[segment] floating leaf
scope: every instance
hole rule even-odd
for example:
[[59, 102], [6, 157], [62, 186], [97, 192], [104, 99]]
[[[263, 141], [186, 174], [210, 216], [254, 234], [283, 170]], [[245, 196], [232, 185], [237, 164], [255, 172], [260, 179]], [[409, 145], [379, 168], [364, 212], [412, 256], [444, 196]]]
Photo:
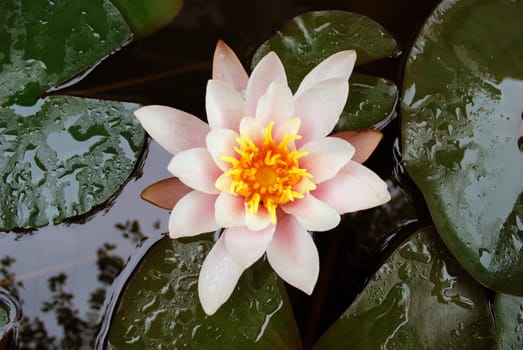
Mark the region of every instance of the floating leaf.
[[[295, 91], [301, 81], [309, 71], [326, 58], [338, 51], [352, 49], [356, 50], [358, 56], [356, 64], [361, 64], [399, 54], [399, 48], [393, 37], [380, 25], [371, 19], [359, 14], [342, 11], [319, 11], [305, 13], [296, 17], [289, 21], [273, 36], [259, 47], [253, 56], [252, 63], [253, 68], [261, 58], [271, 51], [275, 51], [284, 64], [291, 89]], [[361, 129], [370, 127], [392, 114], [397, 100], [397, 88], [393, 83], [385, 79], [358, 74], [354, 74], [350, 80], [350, 95], [349, 99], [336, 130]]]
[[368, 17], [356, 13], [341, 11], [316, 11], [302, 14], [285, 23], [277, 33], [259, 47], [252, 58], [252, 68], [256, 65], [262, 57], [271, 51], [276, 52], [284, 64], [290, 85], [294, 92], [303, 78], [308, 72], [326, 58], [339, 51], [351, 49], [356, 50], [358, 55], [357, 64], [362, 64], [398, 54], [399, 50], [396, 41], [383, 27]]
[[154, 31], [167, 24], [180, 12], [183, 4], [183, 0], [143, 0], [139, 1], [133, 0], [111, 0], [115, 5], [119, 9], [129, 25], [137, 36], [143, 36], [149, 34]]
[[129, 40], [132, 35], [127, 25], [117, 9], [107, 0], [72, 0], [38, 1], [4, 0], [0, 3], [0, 106], [6, 106], [15, 103], [19, 105], [32, 106], [37, 98], [50, 89], [80, 73]]
[[500, 350], [509, 350], [521, 349], [523, 345], [523, 298], [499, 293], [495, 296], [494, 309], [499, 346]]
[[435, 230], [431, 228], [425, 228], [416, 232], [409, 240], [402, 244], [390, 258], [385, 262], [355, 301], [332, 327], [320, 339], [314, 349], [413, 349], [487, 349], [495, 346], [494, 328], [485, 291], [456, 261], [439, 239]]
[[144, 140], [144, 132], [130, 112], [138, 105], [65, 97], [54, 97], [42, 100], [33, 107], [9, 109], [0, 109], [0, 146], [2, 153], [0, 160], [0, 192], [2, 196], [0, 203], [0, 229], [7, 230], [17, 227], [32, 227], [45, 225], [50, 222], [56, 223], [68, 217], [86, 213], [93, 207], [106, 201], [130, 175], [141, 151]]
[[523, 245], [523, 155], [518, 146], [519, 131], [523, 106], [523, 1], [446, 0], [442, 3], [424, 25], [407, 60], [402, 101], [402, 144], [405, 167], [423, 193], [433, 219], [444, 241], [461, 264], [481, 283], [495, 290], [511, 294], [523, 295], [523, 255], [520, 250]]
[[384, 124], [392, 117], [398, 98], [398, 89], [394, 83], [385, 79], [356, 73], [351, 76], [350, 83], [348, 102], [335, 128], [336, 131], [351, 130], [359, 130], [372, 127], [380, 128]]
[[297, 349], [301, 347], [298, 333], [283, 284], [265, 262], [259, 262], [245, 272], [229, 301], [225, 304], [212, 316], [205, 315], [198, 300], [197, 283], [201, 263], [214, 243], [210, 237], [197, 240], [182, 239], [174, 240], [164, 238], [150, 250], [131, 277], [121, 297], [119, 306], [112, 319], [108, 340], [111, 349], [168, 349], [179, 348], [214, 349]]
[[[0, 303], [0, 335], [3, 335], [5, 330], [5, 328], [9, 323], [10, 322], [9, 315], [9, 311], [4, 307], [3, 303]], [[2, 338], [4, 338], [0, 336], [0, 340]]]

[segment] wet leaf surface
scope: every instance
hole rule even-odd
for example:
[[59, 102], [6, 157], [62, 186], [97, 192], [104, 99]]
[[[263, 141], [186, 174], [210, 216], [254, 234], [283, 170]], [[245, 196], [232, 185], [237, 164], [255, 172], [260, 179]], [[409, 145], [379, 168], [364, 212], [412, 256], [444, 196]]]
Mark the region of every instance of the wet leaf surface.
[[498, 340], [500, 350], [513, 350], [520, 349], [523, 345], [523, 298], [505, 294], [496, 294], [494, 305], [494, 310]]
[[2, 196], [0, 203], [0, 229], [7, 230], [17, 227], [32, 227], [43, 226], [50, 222], [57, 223], [68, 217], [83, 214], [110, 198], [130, 175], [140, 154], [144, 140], [144, 132], [132, 114], [137, 105], [69, 97], [52, 97], [38, 102], [34, 107], [0, 108], [0, 146], [2, 153], [0, 160], [0, 192]]
[[356, 50], [358, 56], [356, 65], [358, 65], [398, 54], [399, 48], [393, 37], [380, 25], [368, 17], [356, 13], [341, 11], [317, 11], [302, 14], [285, 23], [275, 34], [259, 47], [253, 57], [252, 62], [253, 68], [261, 58], [271, 51], [276, 52], [284, 64], [291, 89], [295, 91], [303, 78], [308, 72], [326, 58], [339, 51], [351, 49]]
[[393, 254], [381, 267], [355, 301], [331, 328], [324, 335], [316, 345], [314, 349], [334, 349], [338, 348], [357, 349], [483, 349], [495, 347], [494, 327], [490, 313], [486, 292], [457, 262], [440, 240], [436, 231], [429, 227], [418, 231], [397, 249]]
[[0, 303], [0, 335], [3, 335], [5, 326], [9, 323], [9, 313], [2, 303]]
[[[341, 11], [317, 11], [302, 14], [285, 23], [276, 33], [258, 48], [253, 57], [252, 62], [253, 68], [261, 58], [271, 51], [277, 52], [285, 67], [289, 85], [294, 92], [298, 85], [308, 72], [326, 58], [338, 51], [352, 49], [356, 50], [358, 56], [356, 65], [370, 62], [399, 54], [399, 47], [393, 37], [380, 25], [368, 17], [356, 13]], [[394, 83], [385, 79], [358, 74], [354, 74], [350, 80], [350, 90], [348, 102], [339, 122], [336, 127], [337, 131], [353, 129], [364, 129], [374, 125], [392, 115], [397, 99], [397, 88]]]
[[204, 238], [172, 240], [164, 237], [148, 252], [131, 277], [124, 291], [119, 305], [112, 319], [108, 340], [111, 349], [161, 349], [184, 348], [207, 349], [297, 349], [301, 347], [298, 333], [283, 284], [265, 262], [258, 262], [244, 273], [230, 299], [212, 316], [205, 316], [198, 299], [197, 282], [201, 263], [214, 243], [210, 235]]
[[398, 98], [398, 90], [395, 84], [387, 79], [360, 74], [354, 73], [350, 79], [350, 84], [348, 102], [335, 128], [336, 131], [353, 130], [359, 130], [372, 127], [379, 129], [386, 124], [388, 120], [392, 117]]
[[29, 2], [18, 0], [6, 0], [0, 2], [0, 106], [15, 104], [29, 106], [33, 105], [38, 97], [57, 85], [80, 73], [131, 39], [132, 35], [127, 25], [117, 9], [107, 0], [65, 0]]
[[423, 193], [433, 219], [444, 241], [461, 264], [481, 283], [495, 290], [511, 294], [523, 295], [523, 184], [521, 177], [523, 170], [523, 154], [518, 146], [519, 131], [523, 106], [523, 20], [523, 1], [497, 1], [464, 0], [460, 1], [444, 1], [424, 25], [407, 60], [404, 83], [402, 110], [402, 137], [403, 159], [407, 170]]
[[183, 4], [183, 0], [142, 0], [138, 1], [132, 0], [111, 0], [120, 11], [135, 34], [140, 37], [149, 34], [170, 22], [180, 11]]

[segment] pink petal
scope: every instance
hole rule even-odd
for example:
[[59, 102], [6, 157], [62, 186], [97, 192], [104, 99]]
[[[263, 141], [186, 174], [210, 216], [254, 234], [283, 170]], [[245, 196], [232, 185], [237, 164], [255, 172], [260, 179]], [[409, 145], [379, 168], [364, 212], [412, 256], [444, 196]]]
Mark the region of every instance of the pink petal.
[[207, 148], [212, 158], [217, 166], [223, 171], [227, 171], [231, 166], [231, 164], [221, 159], [221, 157], [226, 156], [231, 156], [236, 157], [237, 155], [233, 148], [238, 146], [236, 140], [239, 136], [237, 133], [229, 129], [213, 129], [207, 134], [206, 141]]
[[271, 222], [271, 214], [263, 207], [259, 207], [257, 213], [253, 214], [249, 214], [247, 209], [245, 212], [245, 223], [248, 229], [252, 231], [258, 231], [266, 228]]
[[196, 191], [192, 191], [180, 199], [173, 209], [169, 219], [169, 237], [174, 238], [194, 236], [202, 233], [216, 231], [219, 227], [215, 220], [214, 205], [217, 196]]
[[245, 226], [245, 199], [241, 196], [235, 196], [225, 192], [221, 192], [218, 197], [215, 203], [215, 217], [216, 221], [220, 227], [226, 227]]
[[275, 231], [274, 236], [267, 249], [267, 257], [270, 264], [277, 274], [281, 277], [288, 283], [297, 288], [310, 295], [313, 290], [317, 280], [319, 272], [319, 257], [318, 252], [310, 234], [291, 216], [285, 216], [278, 224]]
[[344, 140], [338, 138], [328, 137], [317, 141], [313, 141], [306, 144], [298, 151], [306, 151], [308, 154], [299, 160], [300, 164], [300, 167], [307, 169], [313, 176], [312, 180], [316, 185], [335, 176], [342, 167], [346, 165], [351, 158], [355, 151], [353, 146]]
[[390, 194], [387, 189], [387, 184], [368, 168], [354, 161], [350, 161], [347, 165], [333, 178], [320, 184], [317, 189], [312, 192], [316, 197], [336, 209], [338, 213], [342, 214], [366, 209], [380, 205], [390, 200]]
[[344, 131], [336, 133], [331, 136], [337, 137], [345, 140], [354, 146], [355, 150], [355, 153], [351, 159], [352, 160], [361, 163], [365, 162], [368, 158], [373, 152], [376, 148], [383, 137], [383, 135], [381, 132], [371, 129], [367, 129], [359, 131]]
[[280, 82], [285, 85], [287, 85], [287, 81], [285, 71], [283, 65], [278, 57], [274, 52], [271, 52], [263, 58], [259, 62], [254, 69], [249, 79], [246, 92], [246, 98], [248, 109], [250, 116], [255, 116], [258, 102], [260, 98], [265, 92], [270, 84], [275, 81]]
[[223, 234], [215, 244], [204, 260], [200, 271], [198, 283], [198, 293], [201, 304], [204, 310], [207, 315], [213, 315], [229, 298], [234, 290], [237, 283], [244, 269], [235, 262], [229, 254], [225, 246], [225, 240]]
[[236, 263], [238, 263], [241, 267], [246, 268], [250, 266], [260, 258], [264, 254], [269, 243], [272, 239], [275, 228], [275, 225], [271, 225], [260, 231], [252, 231], [245, 227], [237, 227], [227, 228], [223, 233], [227, 250]]
[[244, 134], [250, 138], [256, 145], [259, 145], [263, 142], [265, 133], [264, 128], [261, 123], [254, 118], [250, 117], [246, 117], [241, 120], [240, 125], [240, 134], [242, 135]]
[[206, 148], [194, 148], [180, 152], [172, 158], [167, 168], [171, 173], [173, 175], [177, 177], [186, 185], [194, 189], [211, 194], [216, 194], [220, 191], [215, 186], [216, 179], [223, 173], [217, 166]]
[[214, 53], [213, 64], [213, 79], [229, 82], [237, 91], [241, 92], [246, 90], [248, 79], [248, 75], [242, 65], [238, 58], [231, 48], [219, 39]]
[[294, 108], [294, 104], [292, 92], [288, 86], [277, 81], [270, 84], [265, 93], [260, 97], [256, 111], [256, 118], [265, 128], [270, 122], [274, 121], [276, 127], [286, 120], [293, 116]]
[[325, 80], [334, 79], [339, 79], [348, 80], [352, 72], [357, 56], [355, 50], [347, 50], [335, 53], [323, 61], [319, 64], [305, 76], [297, 90], [295, 96], [299, 96], [306, 91]]
[[318, 84], [301, 95], [295, 101], [295, 115], [301, 119], [301, 124], [300, 133], [303, 139], [295, 141], [298, 147], [306, 142], [319, 139], [329, 134], [333, 129], [337, 122], [346, 102], [348, 94], [348, 81], [341, 79], [331, 79]]
[[205, 137], [210, 129], [208, 125], [196, 117], [185, 112], [167, 106], [152, 105], [139, 108], [134, 113], [150, 136], [154, 139], [165, 149], [169, 152], [174, 155], [183, 150], [204, 146], [205, 142]]
[[337, 226], [340, 221], [340, 216], [335, 210], [325, 203], [309, 194], [306, 194], [304, 198], [295, 200], [292, 202], [288, 202], [280, 207], [287, 213], [293, 215], [304, 228], [311, 231], [327, 231]]
[[240, 93], [233, 88], [229, 83], [219, 80], [209, 80], [207, 85], [206, 100], [206, 109], [208, 122], [211, 129], [225, 128], [233, 130], [238, 130], [240, 120], [247, 115], [247, 111], [245, 101]]
[[168, 178], [155, 183], [147, 187], [141, 194], [141, 198], [163, 209], [171, 210], [178, 201], [181, 198], [191, 191], [192, 189], [183, 184], [178, 178], [172, 177], [174, 178]]

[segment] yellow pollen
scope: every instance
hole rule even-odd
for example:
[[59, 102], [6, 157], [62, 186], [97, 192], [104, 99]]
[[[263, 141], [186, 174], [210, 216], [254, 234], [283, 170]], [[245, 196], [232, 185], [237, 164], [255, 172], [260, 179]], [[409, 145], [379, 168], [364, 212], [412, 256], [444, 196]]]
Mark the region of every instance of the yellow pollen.
[[[315, 188], [314, 183], [310, 180], [312, 176], [306, 169], [300, 168], [299, 159], [308, 153], [294, 150], [293, 141], [301, 138], [301, 135], [286, 135], [278, 144], [272, 139], [272, 128], [275, 122], [271, 122], [265, 129], [264, 138], [260, 144], [256, 144], [245, 133], [236, 139], [238, 146], [234, 148], [236, 156], [224, 156], [220, 158], [224, 161], [230, 163], [230, 169], [223, 174], [232, 180], [229, 188], [222, 189], [234, 195], [244, 196], [249, 215], [257, 213], [261, 205], [271, 214], [272, 223], [276, 223], [276, 210], [279, 205], [298, 199], [303, 198], [305, 193]], [[307, 186], [298, 185], [307, 178]]]

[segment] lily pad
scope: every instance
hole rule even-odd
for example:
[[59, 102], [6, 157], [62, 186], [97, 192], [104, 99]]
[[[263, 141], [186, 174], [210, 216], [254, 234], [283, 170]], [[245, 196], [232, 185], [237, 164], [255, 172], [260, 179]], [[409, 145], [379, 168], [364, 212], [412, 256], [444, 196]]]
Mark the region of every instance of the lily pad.
[[109, 0], [68, 0], [38, 1], [4, 0], [0, 2], [0, 106], [15, 104], [29, 106], [33, 105], [38, 97], [50, 89], [85, 70], [131, 39], [132, 34], [120, 13]]
[[406, 65], [402, 102], [402, 148], [405, 167], [423, 193], [432, 217], [444, 241], [454, 255], [473, 277], [488, 287], [501, 292], [523, 296], [523, 180], [523, 152], [518, 148], [519, 131], [523, 106], [523, 1], [446, 0], [441, 3], [422, 28], [408, 57]]
[[112, 320], [108, 338], [109, 347], [113, 349], [166, 349], [181, 348], [210, 349], [300, 349], [301, 346], [297, 329], [283, 284], [265, 261], [261, 261], [245, 271], [230, 299], [212, 316], [206, 316], [198, 301], [197, 283], [200, 267], [206, 255], [214, 243], [212, 237], [208, 236], [201, 239], [184, 239], [172, 240], [165, 238], [156, 244], [146, 255], [130, 278]]
[[170, 22], [180, 11], [183, 4], [183, 0], [143, 0], [139, 1], [131, 0], [111, 0], [120, 11], [135, 34], [140, 37], [149, 34]]
[[291, 89], [295, 91], [303, 78], [308, 72], [326, 58], [335, 53], [344, 50], [353, 49], [357, 51], [357, 65], [399, 54], [399, 47], [394, 39], [381, 25], [369, 18], [360, 14], [342, 11], [317, 11], [302, 14], [285, 23], [275, 34], [260, 46], [253, 56], [252, 63], [252, 68], [270, 51], [276, 52], [284, 64]]
[[398, 98], [398, 90], [395, 84], [387, 79], [355, 73], [351, 76], [348, 102], [335, 128], [336, 131], [353, 130], [359, 130], [372, 127], [379, 129], [392, 117]]
[[[0, 335], [3, 335], [5, 330], [5, 328], [9, 323], [10, 322], [9, 315], [9, 311], [4, 307], [3, 303], [0, 303]], [[0, 339], [2, 338], [1, 336]]]
[[523, 345], [523, 298], [504, 294], [496, 294], [494, 305], [494, 310], [499, 346], [500, 350], [507, 350], [520, 349]]
[[458, 263], [440, 240], [435, 229], [428, 227], [418, 231], [399, 247], [391, 257], [385, 262], [355, 301], [339, 319], [320, 339], [313, 349], [406, 349], [486, 349], [495, 347], [496, 340], [486, 292]]
[[33, 227], [45, 225], [50, 222], [57, 223], [68, 217], [83, 214], [110, 198], [113, 194], [129, 176], [134, 168], [144, 143], [144, 131], [131, 113], [138, 105], [68, 97], [54, 97], [40, 100], [34, 107], [17, 107], [0, 109], [0, 146], [2, 153], [0, 160], [0, 192], [2, 196], [0, 203], [0, 229], [7, 230], [17, 227]]
[[[356, 65], [367, 63], [387, 57], [397, 56], [400, 52], [398, 44], [390, 34], [380, 25], [368, 17], [356, 13], [341, 11], [316, 11], [302, 14], [285, 23], [277, 33], [259, 47], [253, 56], [252, 63], [252, 68], [270, 51], [276, 52], [282, 61], [286, 69], [289, 85], [294, 92], [301, 81], [309, 71], [326, 58], [338, 51], [352, 49], [356, 50], [358, 55]], [[370, 127], [392, 114], [397, 100], [397, 89], [393, 82], [380, 78], [356, 74], [351, 77], [349, 99], [337, 128], [338, 132], [350, 128], [361, 129]]]

